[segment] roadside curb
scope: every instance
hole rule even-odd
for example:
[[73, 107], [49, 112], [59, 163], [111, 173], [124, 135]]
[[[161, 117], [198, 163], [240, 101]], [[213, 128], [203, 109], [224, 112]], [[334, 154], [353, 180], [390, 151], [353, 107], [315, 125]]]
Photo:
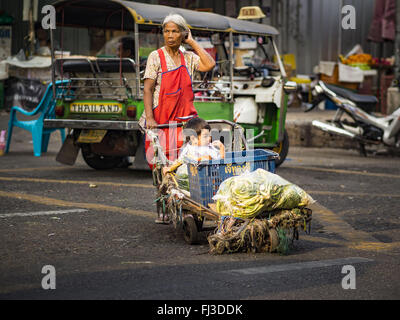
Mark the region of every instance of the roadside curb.
[[351, 139], [330, 134], [312, 126], [312, 120], [318, 120], [322, 121], [332, 119], [334, 112], [330, 111], [321, 111], [306, 113], [299, 111], [294, 111], [288, 110], [286, 121], [286, 129], [288, 133], [290, 146], [305, 147], [328, 148], [350, 149], [354, 148], [358, 148], [358, 144]]

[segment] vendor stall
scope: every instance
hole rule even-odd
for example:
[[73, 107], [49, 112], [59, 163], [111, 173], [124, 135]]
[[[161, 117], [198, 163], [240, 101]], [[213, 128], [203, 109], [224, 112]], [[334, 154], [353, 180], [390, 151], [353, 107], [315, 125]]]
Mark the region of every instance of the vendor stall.
[[383, 114], [387, 114], [387, 93], [393, 79], [393, 72], [394, 58], [377, 58], [367, 53], [364, 53], [362, 47], [357, 45], [345, 56], [339, 55], [338, 61], [320, 61], [318, 66], [313, 70], [318, 74], [320, 79], [326, 83], [331, 84], [348, 89], [360, 94], [373, 95], [377, 97], [379, 101], [376, 107], [368, 111], [375, 112], [379, 112]]
[[317, 66], [316, 73], [320, 74], [321, 81], [328, 83], [336, 85], [353, 90], [363, 90], [362, 94], [363, 93], [368, 94], [373, 94], [371, 85], [373, 80], [373, 78], [377, 76], [377, 71], [374, 69], [363, 69], [359, 67], [346, 64], [340, 62], [324, 61], [320, 61], [319, 65]]

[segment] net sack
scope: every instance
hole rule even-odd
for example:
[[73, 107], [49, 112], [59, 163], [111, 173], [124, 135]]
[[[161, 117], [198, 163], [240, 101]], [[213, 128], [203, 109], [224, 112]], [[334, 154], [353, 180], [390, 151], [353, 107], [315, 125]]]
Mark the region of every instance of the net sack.
[[224, 216], [231, 216], [244, 219], [250, 219], [265, 211], [272, 211], [278, 209], [288, 209], [305, 207], [315, 202], [305, 191], [296, 185], [289, 182], [278, 175], [262, 169], [258, 169], [252, 172], [229, 178], [222, 183], [213, 199], [216, 203], [216, 209], [218, 213]]

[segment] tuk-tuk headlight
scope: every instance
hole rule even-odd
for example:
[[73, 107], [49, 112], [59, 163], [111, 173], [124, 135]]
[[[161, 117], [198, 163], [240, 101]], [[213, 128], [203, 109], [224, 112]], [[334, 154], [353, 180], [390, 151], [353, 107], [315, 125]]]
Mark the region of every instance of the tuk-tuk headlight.
[[298, 88], [298, 86], [296, 82], [292, 81], [287, 81], [284, 85], [284, 90], [286, 94], [290, 94], [296, 92]]
[[136, 118], [137, 107], [135, 105], [131, 105], [127, 107], [127, 116], [131, 118]]

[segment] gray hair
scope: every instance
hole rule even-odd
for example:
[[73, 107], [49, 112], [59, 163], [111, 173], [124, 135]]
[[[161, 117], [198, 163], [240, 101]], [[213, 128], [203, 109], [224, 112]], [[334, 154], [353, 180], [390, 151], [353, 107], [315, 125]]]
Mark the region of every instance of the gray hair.
[[181, 32], [188, 31], [189, 31], [189, 27], [188, 27], [185, 19], [181, 16], [181, 15], [172, 13], [165, 17], [165, 18], [163, 22], [162, 27], [164, 30], [165, 25], [170, 22], [172, 22], [177, 25]]

